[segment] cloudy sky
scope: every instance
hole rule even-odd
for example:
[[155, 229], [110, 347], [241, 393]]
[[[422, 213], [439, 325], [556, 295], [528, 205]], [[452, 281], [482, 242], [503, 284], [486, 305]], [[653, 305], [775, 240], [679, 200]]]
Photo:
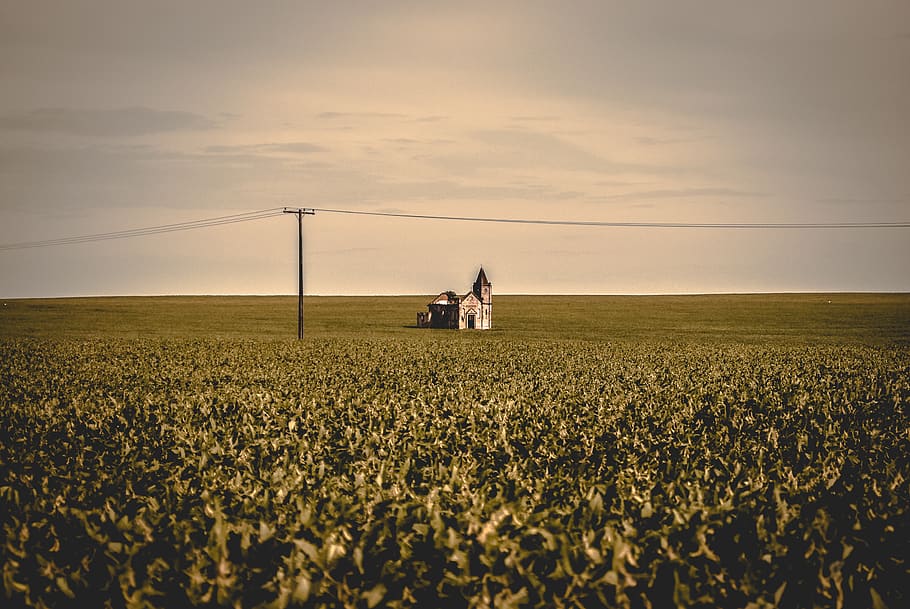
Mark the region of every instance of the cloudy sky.
[[[553, 2], [297, 2], [33, 0], [0, 4], [0, 244], [151, 226], [284, 206], [511, 218], [661, 222], [889, 222], [910, 220], [910, 4], [904, 0]], [[461, 223], [321, 214], [304, 219], [308, 294], [420, 294], [467, 289], [481, 263], [499, 293], [661, 293], [795, 291], [910, 291], [910, 229], [754, 230], [597, 228]], [[294, 293], [296, 289], [296, 221], [283, 216], [197, 231], [66, 246], [0, 251], [0, 297], [120, 294]]]

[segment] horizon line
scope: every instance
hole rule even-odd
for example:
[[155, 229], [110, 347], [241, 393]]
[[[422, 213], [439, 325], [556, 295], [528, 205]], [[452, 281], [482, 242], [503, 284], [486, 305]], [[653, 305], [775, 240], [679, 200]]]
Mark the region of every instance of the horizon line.
[[[495, 296], [544, 297], [558, 296], [579, 297], [665, 297], [688, 296], [749, 296], [772, 295], [856, 295], [865, 294], [888, 295], [910, 295], [910, 290], [778, 290], [776, 291], [727, 291], [705, 292], [616, 292], [612, 293], [592, 292], [517, 292], [497, 294]], [[2, 301], [21, 300], [45, 300], [111, 298], [237, 298], [251, 297], [274, 298], [282, 297], [293, 298], [297, 297], [297, 293], [159, 293], [155, 294], [99, 294], [43, 296], [18, 296], [0, 297]], [[432, 297], [438, 293], [392, 293], [358, 294], [332, 293], [304, 294], [304, 298], [385, 298], [408, 297]]]

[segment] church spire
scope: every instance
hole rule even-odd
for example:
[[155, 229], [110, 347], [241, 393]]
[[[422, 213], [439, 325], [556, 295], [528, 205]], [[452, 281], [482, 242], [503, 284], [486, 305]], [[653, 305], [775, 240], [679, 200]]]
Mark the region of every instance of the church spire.
[[488, 280], [484, 271], [483, 267], [481, 267], [473, 286], [473, 293], [482, 301], [489, 301], [491, 290], [491, 284]]
[[481, 267], [474, 285], [489, 285], [489, 282], [484, 271], [483, 267]]

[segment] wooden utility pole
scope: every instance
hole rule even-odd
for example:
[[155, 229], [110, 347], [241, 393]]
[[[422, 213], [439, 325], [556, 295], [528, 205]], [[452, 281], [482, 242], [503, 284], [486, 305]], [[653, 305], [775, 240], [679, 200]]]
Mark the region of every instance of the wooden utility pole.
[[296, 214], [298, 219], [298, 320], [298, 339], [303, 339], [304, 335], [304, 324], [303, 301], [304, 284], [303, 263], [303, 242], [302, 221], [303, 215], [315, 215], [315, 210], [307, 208], [303, 208], [291, 209], [285, 208], [282, 213]]

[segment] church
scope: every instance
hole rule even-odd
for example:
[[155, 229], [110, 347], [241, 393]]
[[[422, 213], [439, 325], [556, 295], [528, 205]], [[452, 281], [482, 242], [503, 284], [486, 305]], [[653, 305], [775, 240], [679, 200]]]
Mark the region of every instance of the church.
[[463, 296], [459, 296], [453, 291], [443, 292], [427, 305], [428, 312], [417, 312], [417, 326], [423, 328], [468, 329], [492, 329], [492, 285], [488, 280], [482, 266], [473, 285], [472, 290]]

